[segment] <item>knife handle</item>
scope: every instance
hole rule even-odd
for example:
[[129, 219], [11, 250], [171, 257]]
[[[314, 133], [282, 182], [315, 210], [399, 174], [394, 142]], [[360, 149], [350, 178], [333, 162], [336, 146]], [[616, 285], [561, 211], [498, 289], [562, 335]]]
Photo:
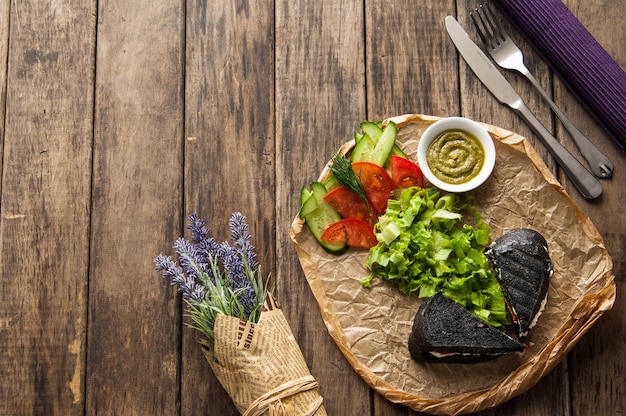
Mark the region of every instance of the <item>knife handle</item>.
[[611, 176], [613, 171], [613, 164], [589, 139], [580, 132], [557, 106], [543, 89], [533, 75], [525, 67], [521, 72], [531, 83], [549, 105], [571, 137], [573, 139], [581, 154], [587, 161], [592, 172], [598, 177], [603, 178], [607, 178]]
[[592, 199], [599, 197], [602, 192], [602, 186], [595, 176], [591, 173], [564, 147], [552, 135], [541, 123], [525, 104], [521, 100], [511, 107], [529, 126], [542, 142], [579, 191], [585, 198]]

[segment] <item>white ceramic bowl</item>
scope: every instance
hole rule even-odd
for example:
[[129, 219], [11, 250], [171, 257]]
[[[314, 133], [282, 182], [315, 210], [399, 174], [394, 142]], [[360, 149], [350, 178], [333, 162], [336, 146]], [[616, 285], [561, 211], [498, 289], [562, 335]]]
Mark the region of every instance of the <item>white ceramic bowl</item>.
[[[461, 193], [470, 191], [482, 185], [488, 178], [491, 174], [495, 165], [496, 153], [493, 140], [487, 131], [475, 121], [461, 117], [449, 117], [437, 121], [427, 128], [420, 140], [418, 144], [417, 157], [419, 165], [426, 179], [434, 186], [445, 191], [450, 192]], [[482, 146], [485, 155], [482, 167], [476, 176], [466, 182], [456, 184], [445, 182], [437, 177], [429, 167], [426, 156], [429, 145], [444, 132], [451, 130], [462, 130], [476, 137]]]

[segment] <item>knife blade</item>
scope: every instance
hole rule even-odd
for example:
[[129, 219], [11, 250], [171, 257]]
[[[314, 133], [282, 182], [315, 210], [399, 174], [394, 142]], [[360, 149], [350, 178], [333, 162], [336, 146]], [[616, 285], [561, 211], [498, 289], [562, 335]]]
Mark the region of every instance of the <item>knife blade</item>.
[[519, 95], [483, 52], [470, 38], [453, 16], [446, 16], [445, 21], [446, 29], [457, 49], [472, 70], [483, 84], [500, 103], [509, 107], [523, 119], [542, 142], [579, 191], [585, 198], [592, 199], [599, 197], [602, 192], [602, 185], [566, 148], [561, 145], [541, 123], [526, 105]]

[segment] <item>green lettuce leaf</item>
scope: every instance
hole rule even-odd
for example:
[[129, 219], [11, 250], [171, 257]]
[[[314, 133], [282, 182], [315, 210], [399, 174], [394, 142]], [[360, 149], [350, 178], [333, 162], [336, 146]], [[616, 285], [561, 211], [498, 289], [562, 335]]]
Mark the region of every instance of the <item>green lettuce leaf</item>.
[[[366, 265], [371, 274], [360, 282], [365, 287], [370, 287], [373, 279], [378, 278], [397, 282], [399, 290], [406, 295], [416, 295], [425, 300], [439, 292], [454, 300], [491, 325], [502, 328], [512, 322], [507, 311], [502, 290], [491, 269], [489, 261], [483, 251], [489, 242], [490, 227], [482, 219], [476, 208], [457, 194], [441, 195], [437, 188], [414, 188], [396, 190], [394, 199], [389, 201], [387, 211], [380, 218], [374, 229], [378, 244], [370, 250]], [[463, 221], [463, 212], [468, 212], [473, 218], [475, 226]]]

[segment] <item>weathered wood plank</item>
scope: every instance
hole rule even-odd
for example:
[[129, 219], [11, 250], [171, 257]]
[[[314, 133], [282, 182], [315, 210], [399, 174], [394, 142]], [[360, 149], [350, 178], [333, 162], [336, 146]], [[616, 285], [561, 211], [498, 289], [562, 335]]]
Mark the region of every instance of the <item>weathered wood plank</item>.
[[[507, 107], [500, 104], [487, 90], [460, 57], [460, 72], [463, 115], [470, 118], [502, 127], [526, 137], [542, 157], [545, 163], [556, 173], [556, 164], [545, 148], [524, 122]], [[554, 370], [550, 376], [541, 381], [540, 385], [494, 409], [480, 413], [498, 415], [569, 414], [569, 398], [567, 381], [567, 364], [563, 363]], [[523, 77], [510, 71], [500, 70], [531, 110], [549, 131], [554, 131], [552, 115], [548, 106]], [[524, 53], [525, 63], [546, 91], [551, 91], [551, 77], [547, 65], [499, 11], [495, 10], [503, 27]], [[468, 12], [477, 5], [460, 4], [459, 9], [458, 20], [479, 45], [480, 39]]]
[[409, 1], [390, 2], [385, 1], [366, 2], [367, 89], [368, 116], [373, 120], [409, 113], [433, 115], [442, 117], [460, 115], [456, 52], [452, 43], [448, 39], [443, 23], [444, 17], [454, 11], [454, 1], [416, 3]]
[[[275, 209], [274, 73], [274, 54], [273, 1], [205, 2], [187, 3], [186, 76], [185, 206], [187, 213], [196, 212], [205, 220], [219, 242], [229, 239], [228, 222], [232, 211], [240, 211], [246, 216], [253, 243], [265, 271], [275, 276], [277, 258], [275, 254], [276, 234], [286, 230], [276, 230]], [[238, 415], [235, 407], [212, 373], [198, 345], [198, 333], [185, 328], [183, 340], [182, 414], [213, 414], [219, 409], [220, 415]]]
[[[153, 258], [160, 253], [170, 253], [173, 240], [185, 232], [186, 215], [197, 211], [220, 240], [228, 238], [227, 219], [234, 209], [246, 214], [262, 262], [278, 283], [278, 297], [324, 397], [329, 415], [417, 415], [373, 392], [350, 367], [328, 335], [301, 270], [287, 232], [298, 210], [299, 188], [315, 178], [334, 150], [352, 136], [360, 121], [412, 112], [444, 116], [459, 114], [512, 130], [529, 138], [603, 236], [614, 263], [619, 293], [614, 309], [604, 315], [559, 366], [527, 393], [481, 415], [570, 415], [626, 413], [624, 383], [626, 303], [622, 298], [626, 225], [622, 219], [625, 157], [507, 20], [502, 22], [523, 50], [529, 67], [572, 120], [617, 164], [613, 179], [604, 181], [604, 195], [597, 201], [585, 201], [563, 176], [538, 140], [515, 114], [495, 101], [458, 57], [443, 27], [444, 15], [458, 13], [462, 25], [478, 40], [467, 13], [473, 4], [456, 2], [321, 1], [191, 2], [55, 1], [0, 1], [0, 280], [0, 414], [238, 414], [210, 371], [197, 344], [198, 333], [183, 326], [180, 297], [153, 270]], [[563, 0], [624, 68], [623, 46], [626, 35], [620, 2]], [[502, 71], [538, 116], [575, 155], [576, 147], [527, 82], [516, 74]]]
[[351, 139], [361, 120], [365, 119], [365, 71], [363, 33], [364, 3], [360, 1], [297, 1], [286, 0], [276, 2], [276, 115], [277, 245], [279, 297], [297, 339], [313, 375], [318, 380], [328, 415], [370, 415], [370, 395], [368, 387], [349, 365], [327, 332], [312, 294], [305, 279], [289, 237], [289, 227], [299, 210], [299, 189], [316, 179], [324, 166], [341, 144]]
[[[8, 68], [8, 53], [10, 17], [10, 0], [2, 0], [0, 3], [0, 114], [5, 115], [6, 93], [6, 80]], [[3, 148], [5, 128], [5, 119], [3, 115], [0, 119], [0, 173], [2, 172]], [[0, 193], [2, 189], [2, 181], [0, 181]]]
[[[366, 10], [367, 88], [368, 119], [377, 120], [407, 113], [417, 113], [444, 117], [460, 114], [459, 91], [455, 48], [448, 40], [443, 24], [443, 18], [454, 9], [454, 1], [430, 2], [422, 2], [418, 5], [410, 1], [403, 1], [390, 3], [386, 1], [367, 2]], [[391, 403], [379, 394], [373, 394], [374, 415], [400, 415], [419, 414], [404, 406], [396, 405]]]
[[[6, 113], [2, 111], [4, 154], [0, 227], [0, 274], [3, 282], [0, 301], [0, 414], [82, 414], [84, 402], [84, 390], [90, 198], [94, 51], [95, 46], [93, 1], [48, 3], [44, 1], [2, 2], [0, 7], [1, 110], [4, 110], [6, 80]], [[74, 35], [69, 41], [66, 35], [71, 31]]]
[[[554, 84], [558, 100], [567, 104], [563, 110], [590, 139], [603, 152], [617, 165], [611, 180], [602, 180], [603, 194], [598, 201], [588, 201], [577, 195], [572, 195], [581, 208], [587, 213], [598, 229], [613, 260], [613, 273], [616, 277], [617, 297], [613, 309], [604, 315], [573, 349], [569, 356], [569, 376], [571, 387], [572, 415], [597, 414], [626, 414], [624, 374], [626, 370], [626, 303], [623, 294], [626, 290], [626, 254], [626, 223], [623, 219], [623, 209], [626, 199], [624, 191], [626, 154], [619, 151], [617, 147], [589, 114], [562, 84], [557, 77]], [[622, 68], [626, 68], [626, 55], [623, 50], [626, 37], [626, 27], [623, 23], [624, 3], [604, 1], [593, 4], [578, 0], [563, 1], [599, 42], [616, 60]], [[568, 147], [575, 150], [570, 140]]]
[[179, 410], [180, 315], [175, 289], [169, 287], [154, 270], [153, 258], [160, 253], [171, 253], [171, 245], [182, 231], [183, 59], [183, 2], [121, 1], [113, 0], [98, 2], [96, 105], [95, 110], [92, 233], [90, 259], [87, 391], [86, 410], [89, 415], [97, 413], [171, 415]]

